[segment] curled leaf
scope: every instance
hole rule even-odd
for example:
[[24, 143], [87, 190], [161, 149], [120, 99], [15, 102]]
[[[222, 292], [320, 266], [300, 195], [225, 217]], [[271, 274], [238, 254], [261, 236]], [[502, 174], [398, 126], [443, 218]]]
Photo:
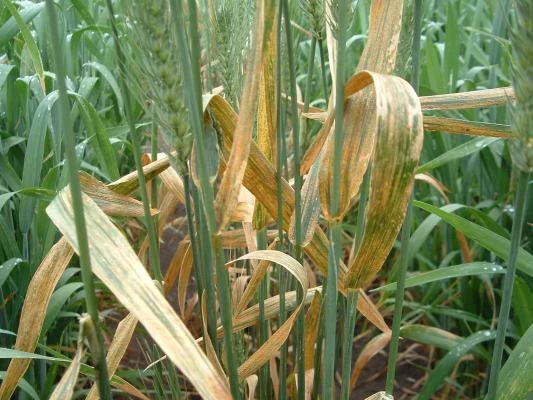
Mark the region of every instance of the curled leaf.
[[[252, 374], [265, 363], [275, 356], [276, 352], [287, 339], [291, 329], [299, 313], [302, 309], [305, 303], [305, 295], [300, 303], [298, 303], [294, 311], [278, 329], [275, 333], [271, 335], [265, 343], [240, 366], [238, 371], [240, 379], [244, 379]], [[308, 281], [306, 272], [303, 266], [296, 260], [290, 256], [282, 252], [273, 250], [261, 250], [249, 253], [231, 262], [233, 263], [242, 260], [250, 260], [254, 259], [263, 261], [274, 262], [283, 267], [293, 275], [301, 286], [304, 293], [308, 292]], [[258, 267], [252, 275], [251, 280], [257, 280], [264, 276], [266, 269]]]

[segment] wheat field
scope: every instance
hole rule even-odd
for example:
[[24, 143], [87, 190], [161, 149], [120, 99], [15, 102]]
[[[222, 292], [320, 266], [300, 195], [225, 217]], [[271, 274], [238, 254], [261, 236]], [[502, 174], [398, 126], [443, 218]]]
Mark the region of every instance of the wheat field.
[[0, 0], [0, 399], [263, 399], [445, 399], [530, 400], [533, 395], [533, 212], [530, 187], [533, 169], [533, 4], [527, 0], [65, 0], [30, 1]]

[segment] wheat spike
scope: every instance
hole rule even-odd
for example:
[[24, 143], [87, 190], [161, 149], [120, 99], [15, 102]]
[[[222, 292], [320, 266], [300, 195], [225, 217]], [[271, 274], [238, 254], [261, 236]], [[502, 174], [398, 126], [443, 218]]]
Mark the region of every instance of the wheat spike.
[[516, 99], [513, 112], [513, 126], [518, 138], [510, 142], [511, 154], [515, 165], [521, 170], [525, 172], [533, 172], [533, 67], [531, 63], [533, 59], [533, 3], [529, 0], [515, 0], [516, 16], [516, 26], [512, 36], [512, 43], [514, 59], [513, 68], [513, 83]]
[[134, 75], [142, 100], [151, 102], [155, 107], [158, 119], [162, 126], [169, 144], [177, 151], [178, 164], [184, 167], [192, 147], [192, 136], [187, 121], [187, 111], [184, 104], [182, 84], [182, 77], [180, 72], [175, 39], [170, 24], [170, 10], [167, 0], [151, 0], [146, 2], [143, 7], [125, 7], [129, 12], [133, 29], [130, 44], [135, 55], [133, 62], [135, 68]]

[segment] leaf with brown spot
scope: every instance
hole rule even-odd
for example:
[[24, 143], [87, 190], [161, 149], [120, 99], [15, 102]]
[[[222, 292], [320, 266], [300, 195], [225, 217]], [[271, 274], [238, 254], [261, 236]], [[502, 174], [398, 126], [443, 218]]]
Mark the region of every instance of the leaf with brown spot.
[[[39, 338], [49, 302], [54, 288], [68, 265], [74, 253], [67, 240], [61, 238], [50, 250], [35, 272], [28, 286], [21, 313], [15, 345], [16, 350], [32, 353], [35, 349]], [[0, 399], [4, 400], [10, 398], [29, 365], [31, 359], [11, 359], [0, 389]]]
[[[144, 216], [144, 210], [142, 202], [125, 195], [116, 192], [112, 190], [107, 186], [92, 176], [82, 171], [79, 174], [80, 182], [82, 191], [94, 200], [99, 207], [108, 215], [112, 216], [129, 217], [139, 217]], [[149, 209], [152, 216], [157, 214], [160, 212], [154, 209]]]
[[[240, 366], [238, 371], [240, 379], [244, 379], [252, 374], [264, 364], [274, 357], [276, 352], [286, 340], [298, 315], [301, 311], [305, 303], [305, 297], [297, 305], [294, 311], [280, 327], [266, 341], [262, 346], [258, 349]], [[276, 263], [284, 268], [293, 275], [301, 286], [304, 293], [308, 291], [308, 282], [305, 270], [299, 262], [287, 254], [273, 250], [259, 250], [245, 255], [231, 262], [231, 263], [243, 260], [250, 260], [252, 259], [261, 260], [260, 265], [266, 262], [267, 267], [270, 262]], [[252, 275], [249, 287], [253, 281], [258, 281], [265, 275], [267, 268], [258, 267]]]
[[346, 287], [363, 288], [367, 286], [382, 266], [392, 247], [403, 221], [422, 147], [423, 135], [421, 110], [418, 98], [412, 87], [401, 78], [365, 72], [360, 72], [351, 79], [365, 82], [368, 76], [372, 77], [375, 97], [375, 112], [376, 117], [374, 131], [376, 141], [372, 161], [373, 165], [370, 180], [370, 192], [365, 215], [365, 228], [360, 248], [348, 267], [349, 271], [344, 281]]
[[[203, 397], [211, 399], [231, 398], [227, 382], [221, 379], [197, 344], [192, 336], [155, 284], [127, 241], [121, 233], [89, 197], [83, 194], [84, 211], [86, 215], [86, 226], [90, 242], [90, 254], [94, 272], [119, 300], [143, 325], [159, 346], [192, 383]], [[47, 213], [58, 228], [65, 236], [74, 249], [77, 249], [77, 238], [73, 221], [73, 211], [71, 202], [70, 191], [66, 188], [60, 192], [47, 208]]]
[[[107, 185], [112, 190], [117, 193], [124, 194], [129, 194], [136, 190], [139, 186], [137, 171], [134, 171]], [[158, 155], [158, 159], [143, 167], [143, 173], [147, 182], [152, 179], [170, 166], [170, 163], [167, 155], [163, 154]]]
[[355, 387], [359, 377], [362, 371], [371, 359], [382, 350], [386, 347], [390, 340], [391, 334], [389, 333], [381, 333], [369, 341], [360, 352], [352, 368], [352, 372], [350, 380], [350, 387], [352, 391]]
[[441, 117], [425, 116], [423, 121], [424, 131], [436, 131], [468, 135], [490, 137], [507, 138], [511, 138], [515, 136], [509, 125], [505, 125], [492, 123], [478, 122]]
[[438, 110], [457, 110], [483, 108], [502, 105], [512, 103], [515, 99], [514, 92], [511, 86], [502, 88], [489, 89], [457, 93], [453, 93], [441, 95], [425, 96], [420, 97], [421, 107], [423, 111]]
[[[109, 375], [111, 376], [115, 374], [122, 359], [125, 354], [134, 332], [138, 321], [132, 314], [128, 314], [125, 318], [120, 321], [118, 325], [108, 350], [107, 357], [106, 356]], [[98, 400], [99, 397], [96, 385], [93, 384], [85, 400]]]
[[275, 14], [274, 2], [257, 1], [256, 20], [252, 38], [252, 47], [244, 76], [244, 87], [241, 102], [241, 107], [233, 136], [233, 140], [225, 171], [216, 196], [215, 205], [217, 216], [217, 233], [223, 230], [230, 220], [231, 215], [236, 204], [249, 155], [254, 119], [257, 95], [258, 94], [260, 71], [264, 55], [263, 49], [265, 38], [270, 37], [271, 23]]

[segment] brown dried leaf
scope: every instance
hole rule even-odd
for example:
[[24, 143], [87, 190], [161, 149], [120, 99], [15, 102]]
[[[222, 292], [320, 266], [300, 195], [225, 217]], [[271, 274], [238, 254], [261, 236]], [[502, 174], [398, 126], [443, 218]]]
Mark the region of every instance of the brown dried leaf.
[[[132, 314], [128, 314], [118, 325], [115, 334], [108, 350], [107, 358], [107, 363], [109, 375], [111, 376], [115, 374], [132, 338], [134, 332], [138, 321]], [[98, 400], [99, 398], [97, 387], [94, 383], [85, 400]]]
[[[294, 311], [278, 329], [278, 330], [269, 337], [267, 341], [240, 366], [238, 371], [240, 379], [244, 379], [252, 374], [264, 364], [274, 357], [277, 351], [286, 340], [299, 313], [302, 309], [305, 303], [305, 297], [296, 307]], [[263, 261], [274, 262], [288, 270], [297, 280], [305, 293], [308, 289], [308, 282], [305, 270], [301, 264], [289, 255], [275, 250], [260, 250], [244, 255], [231, 263], [247, 259], [254, 259], [261, 260], [260, 265]], [[266, 272], [266, 268], [258, 267], [252, 275], [251, 280], [259, 281]]]
[[476, 122], [464, 120], [441, 117], [425, 116], [423, 120], [424, 131], [436, 131], [469, 135], [489, 137], [510, 138], [514, 137], [515, 135], [512, 131], [510, 126], [506, 125], [492, 123]]
[[[15, 349], [20, 351], [31, 352], [35, 350], [52, 293], [56, 285], [69, 263], [74, 253], [71, 247], [65, 238], [61, 238], [50, 250], [37, 269], [30, 282], [22, 309], [15, 345]], [[20, 380], [26, 371], [30, 363], [31, 359], [11, 359], [0, 389], [0, 399], [5, 400], [11, 397]]]
[[[220, 377], [196, 343], [186, 327], [173, 310], [153, 281], [125, 238], [89, 197], [83, 195], [87, 232], [91, 239], [90, 254], [93, 265], [93, 271], [114, 294], [117, 298], [145, 327], [155, 341], [167, 355], [181, 370], [203, 397], [212, 399], [231, 398], [227, 382]], [[74, 227], [72, 207], [69, 188], [61, 191], [47, 208], [47, 213], [58, 228], [65, 236], [74, 249], [77, 249], [77, 238]]]
[[[125, 195], [116, 192], [92, 176], [82, 171], [79, 174], [80, 182], [82, 191], [94, 200], [99, 207], [108, 215], [112, 216], [129, 217], [139, 217], [144, 216], [144, 210], [142, 202]], [[158, 214], [159, 210], [151, 209], [150, 211], [152, 216]]]
[[480, 90], [467, 92], [446, 94], [442, 95], [424, 96], [420, 97], [421, 107], [423, 111], [436, 110], [453, 110], [470, 109], [483, 108], [502, 105], [513, 102], [515, 99], [513, 87], [506, 87], [500, 88]]
[[251, 49], [244, 76], [243, 94], [240, 103], [241, 107], [235, 128], [231, 150], [228, 157], [226, 170], [223, 176], [215, 201], [215, 207], [217, 215], [217, 233], [221, 232], [229, 222], [236, 203], [245, 171], [251, 144], [256, 102], [258, 92], [260, 72], [262, 66], [264, 38], [270, 37], [271, 21], [266, 14], [271, 12], [273, 7], [268, 7], [263, 1], [257, 1], [257, 15], [254, 29]]
[[372, 162], [372, 168], [369, 198], [365, 215], [366, 220], [364, 234], [359, 250], [349, 266], [349, 271], [344, 281], [346, 287], [363, 288], [371, 281], [382, 266], [391, 249], [403, 221], [422, 147], [423, 135], [421, 110], [417, 95], [409, 84], [401, 78], [364, 72], [360, 72], [352, 78], [352, 84], [356, 84], [356, 80], [363, 82], [370, 76], [373, 80], [375, 91], [375, 109], [376, 121], [374, 134], [376, 141]]
[[364, 347], [359, 354], [352, 368], [352, 372], [350, 382], [350, 387], [352, 391], [355, 387], [359, 377], [361, 373], [370, 360], [377, 354], [386, 347], [390, 340], [391, 334], [389, 333], [381, 333], [369, 341]]

